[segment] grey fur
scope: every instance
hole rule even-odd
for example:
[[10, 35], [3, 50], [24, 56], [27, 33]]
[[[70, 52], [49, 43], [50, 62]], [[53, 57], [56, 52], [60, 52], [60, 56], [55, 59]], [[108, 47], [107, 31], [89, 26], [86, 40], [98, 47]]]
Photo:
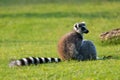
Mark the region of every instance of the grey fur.
[[82, 43], [82, 45], [80, 47], [79, 54], [82, 55], [83, 59], [81, 60], [96, 60], [97, 52], [94, 44], [92, 44], [94, 43], [88, 40], [84, 40]]

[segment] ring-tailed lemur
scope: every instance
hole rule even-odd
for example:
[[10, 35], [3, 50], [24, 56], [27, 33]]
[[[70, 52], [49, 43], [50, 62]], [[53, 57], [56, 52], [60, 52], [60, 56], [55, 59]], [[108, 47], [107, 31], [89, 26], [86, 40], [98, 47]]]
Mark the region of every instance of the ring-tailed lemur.
[[83, 34], [86, 33], [88, 33], [89, 32], [86, 27], [85, 22], [80, 22], [82, 23], [76, 23], [74, 26], [74, 30], [72, 32], [68, 33], [64, 36], [62, 37], [58, 44], [58, 51], [59, 55], [62, 60], [68, 60], [72, 59], [79, 60], [92, 60], [94, 59], [95, 61], [96, 57], [96, 53], [97, 55], [96, 50], [94, 44], [90, 41], [85, 40], [84, 42], [83, 38]]
[[10, 67], [17, 66], [21, 66], [33, 64], [38, 64], [50, 62], [59, 62], [63, 60], [69, 60], [71, 59], [80, 61], [81, 60], [94, 60], [98, 57], [95, 56], [97, 56], [96, 49], [94, 45], [91, 41], [83, 40], [83, 35], [84, 33], [88, 33], [89, 32], [86, 28], [86, 26], [85, 22], [80, 22], [82, 23], [78, 23], [74, 24], [73, 31], [69, 33], [68, 33], [60, 39], [59, 43], [58, 44], [58, 51], [60, 58], [43, 58], [35, 57], [37, 58], [33, 57], [29, 57], [16, 60], [12, 60], [9, 65]]

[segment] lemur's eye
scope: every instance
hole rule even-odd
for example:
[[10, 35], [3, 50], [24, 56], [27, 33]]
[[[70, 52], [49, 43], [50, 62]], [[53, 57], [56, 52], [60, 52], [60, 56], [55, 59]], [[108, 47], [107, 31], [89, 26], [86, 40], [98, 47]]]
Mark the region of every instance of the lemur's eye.
[[87, 29], [85, 27], [81, 27], [82, 32], [83, 31]]

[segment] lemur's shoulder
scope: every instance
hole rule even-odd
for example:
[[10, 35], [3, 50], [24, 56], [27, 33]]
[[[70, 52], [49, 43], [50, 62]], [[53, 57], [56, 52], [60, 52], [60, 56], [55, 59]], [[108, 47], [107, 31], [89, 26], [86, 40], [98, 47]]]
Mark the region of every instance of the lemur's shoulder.
[[83, 36], [82, 35], [75, 32], [76, 31], [72, 31], [68, 33], [63, 36], [62, 37], [59, 41], [60, 42], [67, 41], [71, 42], [69, 41], [75, 40], [79, 40], [77, 39], [83, 40]]

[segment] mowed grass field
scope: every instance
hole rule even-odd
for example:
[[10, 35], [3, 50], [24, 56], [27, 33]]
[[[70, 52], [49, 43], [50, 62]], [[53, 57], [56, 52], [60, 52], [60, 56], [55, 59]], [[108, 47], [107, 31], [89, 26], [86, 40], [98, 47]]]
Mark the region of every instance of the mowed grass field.
[[[41, 0], [0, 0], [0, 80], [120, 80], [120, 44], [113, 44], [115, 43], [105, 45], [100, 42], [99, 35], [103, 32], [108, 31], [115, 28], [120, 28], [120, 1], [118, 0], [65, 0], [67, 1], [59, 0], [45, 0], [47, 1]], [[8, 64], [9, 64], [10, 59], [17, 59], [30, 56], [41, 57], [59, 57], [57, 53], [57, 45], [58, 41], [61, 37], [63, 35], [72, 30], [73, 26], [73, 24], [77, 22], [82, 22], [80, 21], [85, 21], [90, 32], [89, 34], [85, 35], [84, 39], [92, 40], [96, 46], [98, 55], [99, 57], [111, 55], [114, 58], [112, 59], [93, 61], [85, 61], [81, 62], [75, 61], [66, 61], [59, 63], [54, 63], [42, 64], [35, 66], [34, 65], [21, 67], [9, 68]]]

